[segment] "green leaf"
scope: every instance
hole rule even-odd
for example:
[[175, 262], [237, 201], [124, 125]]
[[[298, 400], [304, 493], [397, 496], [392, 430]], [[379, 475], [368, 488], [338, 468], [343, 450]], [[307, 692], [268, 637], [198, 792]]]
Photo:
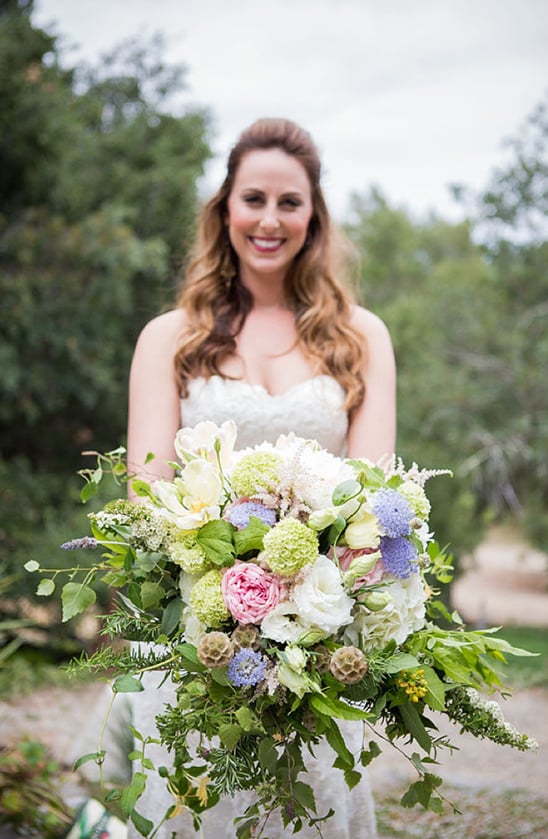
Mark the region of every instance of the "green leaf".
[[317, 812], [315, 799], [313, 790], [311, 786], [301, 781], [294, 781], [291, 788], [293, 796], [305, 809], [310, 810], [315, 813]]
[[233, 749], [239, 741], [243, 733], [243, 729], [240, 725], [227, 723], [219, 727], [218, 736], [227, 749]]
[[79, 583], [69, 582], [64, 585], [61, 596], [63, 609], [62, 612], [62, 620], [65, 622], [82, 612], [96, 601], [96, 595], [94, 590], [88, 586]]
[[183, 606], [182, 601], [178, 598], [173, 598], [166, 606], [162, 614], [161, 629], [163, 633], [169, 637], [179, 626]]
[[256, 516], [251, 516], [248, 525], [241, 530], [237, 530], [233, 535], [236, 552], [240, 556], [250, 551], [261, 551], [263, 548], [263, 536], [270, 530], [269, 526]]
[[334, 720], [330, 718], [330, 723], [325, 732], [325, 736], [329, 744], [336, 754], [341, 762], [340, 768], [354, 768], [354, 757], [348, 748], [339, 728]]
[[342, 515], [338, 515], [336, 520], [330, 527], [327, 534], [327, 537], [329, 544], [336, 544], [339, 537], [344, 530], [347, 524], [346, 520]]
[[197, 655], [196, 647], [188, 642], [184, 642], [176, 645], [175, 650], [188, 662], [199, 667], [203, 667]]
[[311, 698], [310, 703], [314, 710], [323, 715], [348, 720], [358, 720], [362, 721], [371, 719], [373, 715], [359, 708], [350, 705], [338, 699], [334, 699], [323, 696], [316, 695]]
[[277, 750], [274, 741], [270, 738], [263, 738], [259, 744], [258, 753], [259, 760], [261, 767], [269, 773], [274, 775], [276, 770], [278, 757]]
[[155, 501], [150, 485], [150, 484], [140, 479], [134, 479], [131, 483], [132, 488], [136, 495], [140, 497], [148, 497]]
[[131, 813], [131, 820], [136, 830], [138, 830], [141, 836], [148, 836], [150, 832], [154, 826], [154, 823], [147, 819], [135, 810]]
[[142, 795], [146, 785], [146, 774], [139, 772], [134, 772], [130, 785], [123, 790], [120, 799], [120, 804], [123, 815], [127, 818], [131, 816], [138, 798]]
[[244, 731], [248, 732], [251, 730], [253, 723], [253, 717], [252, 713], [248, 707], [244, 705], [237, 710], [235, 715], [240, 725]]
[[349, 479], [342, 482], [336, 486], [332, 494], [332, 504], [335, 506], [339, 506], [344, 504], [351, 499], [358, 495], [362, 488], [360, 483], [354, 479]]
[[361, 780], [362, 776], [360, 772], [356, 770], [346, 769], [344, 773], [345, 780], [349, 788], [349, 789], [353, 789]]
[[159, 583], [147, 581], [141, 585], [141, 598], [142, 608], [145, 609], [152, 608], [160, 605], [161, 601], [165, 594], [165, 591]]
[[197, 532], [196, 540], [210, 561], [217, 565], [224, 566], [232, 564], [234, 556], [235, 550], [233, 542], [233, 538], [236, 528], [228, 522], [222, 519], [208, 522]]
[[115, 679], [112, 685], [113, 692], [118, 693], [127, 693], [140, 692], [144, 690], [141, 680], [129, 674], [125, 674]]
[[406, 728], [409, 733], [427, 753], [431, 750], [432, 743], [431, 739], [422, 721], [416, 708], [409, 703], [406, 702], [398, 708]]
[[389, 674], [394, 674], [407, 669], [413, 669], [421, 666], [416, 657], [405, 653], [398, 653], [390, 658], [386, 664], [385, 668], [385, 672]]
[[432, 709], [442, 711], [445, 707], [445, 694], [450, 686], [443, 683], [432, 668], [423, 664], [422, 666], [428, 689], [425, 700]]
[[361, 752], [360, 757], [360, 762], [363, 767], [367, 766], [377, 757], [382, 753], [382, 751], [378, 744], [374, 741], [370, 741], [368, 745], [368, 749]]
[[40, 569], [40, 564], [35, 560], [28, 560], [24, 565], [24, 569], [29, 572], [31, 573]]
[[77, 759], [73, 766], [73, 771], [75, 771], [85, 764], [92, 761], [96, 762], [97, 764], [101, 764], [106, 754], [105, 750], [95, 752], [86, 754]]
[[96, 493], [98, 489], [98, 485], [93, 479], [84, 485], [80, 492], [80, 497], [82, 502], [85, 503], [93, 497]]
[[44, 579], [40, 581], [40, 582], [35, 593], [39, 596], [48, 596], [52, 594], [55, 590], [55, 582], [51, 579]]

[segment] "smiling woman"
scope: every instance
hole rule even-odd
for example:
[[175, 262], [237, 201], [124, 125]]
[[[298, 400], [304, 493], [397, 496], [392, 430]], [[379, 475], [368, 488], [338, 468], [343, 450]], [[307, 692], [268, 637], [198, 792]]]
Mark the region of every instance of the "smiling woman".
[[[225, 181], [201, 211], [196, 242], [176, 309], [149, 322], [138, 340], [131, 371], [127, 462], [141, 477], [172, 477], [173, 444], [178, 428], [211, 419], [220, 427], [226, 420], [238, 421], [238, 448], [276, 441], [281, 433], [317, 439], [332, 452], [376, 459], [393, 451], [395, 442], [395, 368], [390, 336], [376, 315], [353, 304], [334, 271], [333, 231], [320, 184], [320, 162], [316, 148], [307, 132], [286, 119], [260, 119], [244, 132], [230, 154]], [[356, 790], [349, 790], [341, 773], [334, 771], [328, 747], [307, 760], [308, 777], [316, 788], [323, 813], [333, 809], [329, 835], [335, 839], [370, 839], [375, 836], [374, 812], [366, 775]], [[154, 719], [174, 697], [172, 685], [159, 686], [152, 679], [143, 693], [134, 697], [134, 726], [140, 732], [154, 735]], [[204, 817], [205, 837], [235, 837], [234, 819], [253, 799], [253, 795], [242, 794], [217, 804]], [[152, 780], [138, 809], [153, 818], [170, 808], [170, 795]], [[263, 586], [265, 576], [259, 561], [244, 566], [249, 585], [238, 606], [244, 616], [251, 607], [249, 592]], [[189, 836], [194, 833], [187, 813], [169, 821], [160, 837]], [[285, 836], [284, 820], [273, 814], [268, 823], [269, 836]], [[362, 735], [361, 727], [350, 725], [344, 737], [358, 750]], [[222, 578], [227, 598], [233, 603], [235, 580]], [[149, 755], [155, 764], [169, 763], [169, 757], [160, 750]], [[208, 589], [201, 593], [200, 605], [210, 610]], [[148, 451], [157, 455], [151, 466], [146, 464]], [[286, 526], [303, 526], [289, 515]], [[319, 835], [313, 825], [303, 836]]]
[[[298, 160], [278, 148], [250, 151], [241, 162], [228, 202], [227, 225], [230, 242], [238, 257], [240, 278], [246, 287], [265, 298], [279, 293], [272, 283], [282, 284], [290, 264], [304, 246], [312, 213], [311, 187], [306, 172]], [[264, 289], [266, 277], [270, 286], [269, 290]]]

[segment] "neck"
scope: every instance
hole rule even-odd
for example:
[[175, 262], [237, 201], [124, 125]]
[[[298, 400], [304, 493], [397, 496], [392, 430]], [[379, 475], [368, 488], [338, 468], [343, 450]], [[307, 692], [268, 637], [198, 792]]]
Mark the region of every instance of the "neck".
[[272, 275], [272, 276], [256, 278], [251, 276], [241, 276], [240, 280], [250, 293], [253, 301], [253, 308], [265, 310], [269, 309], [272, 310], [281, 309], [286, 310], [289, 308], [285, 292], [284, 276], [280, 276]]

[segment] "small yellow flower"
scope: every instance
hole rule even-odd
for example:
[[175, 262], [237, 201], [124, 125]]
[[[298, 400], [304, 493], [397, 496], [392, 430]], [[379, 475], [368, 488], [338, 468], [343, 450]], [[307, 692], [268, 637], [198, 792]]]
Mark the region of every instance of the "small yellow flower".
[[206, 806], [208, 799], [208, 795], [207, 786], [210, 781], [209, 776], [204, 776], [199, 778], [197, 787], [196, 794], [201, 806]]
[[173, 812], [169, 816], [170, 819], [182, 814], [186, 810], [185, 798], [179, 795], [175, 795], [175, 804]]

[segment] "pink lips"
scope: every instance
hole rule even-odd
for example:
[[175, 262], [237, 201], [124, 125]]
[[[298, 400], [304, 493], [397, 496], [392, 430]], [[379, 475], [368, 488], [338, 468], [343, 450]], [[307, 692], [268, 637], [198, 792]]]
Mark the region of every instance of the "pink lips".
[[250, 237], [250, 241], [256, 250], [262, 253], [272, 253], [277, 251], [285, 241], [283, 238]]

